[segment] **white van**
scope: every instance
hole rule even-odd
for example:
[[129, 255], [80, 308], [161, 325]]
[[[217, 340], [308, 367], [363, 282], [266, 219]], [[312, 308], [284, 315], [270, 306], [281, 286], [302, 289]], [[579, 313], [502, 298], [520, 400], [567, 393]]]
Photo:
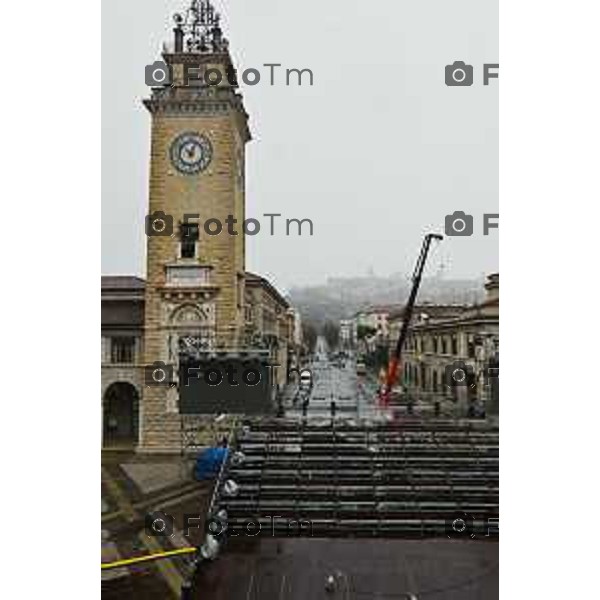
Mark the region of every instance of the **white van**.
[[300, 380], [299, 387], [302, 389], [311, 389], [313, 386], [313, 380], [312, 373], [307, 369], [303, 369], [300, 374]]

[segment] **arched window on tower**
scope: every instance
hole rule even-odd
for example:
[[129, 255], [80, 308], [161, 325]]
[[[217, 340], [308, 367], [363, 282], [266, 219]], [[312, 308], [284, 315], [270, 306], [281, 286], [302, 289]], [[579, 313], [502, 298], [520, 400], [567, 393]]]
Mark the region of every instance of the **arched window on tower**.
[[180, 224], [180, 256], [185, 259], [196, 258], [197, 254], [197, 244], [199, 240], [199, 225], [196, 223], [189, 223], [188, 222]]

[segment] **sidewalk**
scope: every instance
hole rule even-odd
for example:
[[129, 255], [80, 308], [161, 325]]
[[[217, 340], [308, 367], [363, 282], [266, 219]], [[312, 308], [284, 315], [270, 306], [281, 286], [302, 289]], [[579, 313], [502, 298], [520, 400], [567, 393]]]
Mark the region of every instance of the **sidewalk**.
[[[212, 492], [212, 482], [200, 483], [192, 480], [191, 461], [171, 456], [141, 456], [130, 453], [116, 453], [108, 451], [102, 454], [102, 561], [106, 563], [186, 547], [197, 546], [201, 540], [202, 528], [191, 529], [189, 539], [182, 535], [184, 514], [205, 515]], [[179, 598], [180, 587], [187, 573], [190, 556], [183, 556], [102, 571], [102, 589], [103, 599], [127, 600]], [[154, 511], [162, 511], [172, 516], [174, 520], [173, 535], [168, 537], [150, 537], [145, 530], [145, 516]]]

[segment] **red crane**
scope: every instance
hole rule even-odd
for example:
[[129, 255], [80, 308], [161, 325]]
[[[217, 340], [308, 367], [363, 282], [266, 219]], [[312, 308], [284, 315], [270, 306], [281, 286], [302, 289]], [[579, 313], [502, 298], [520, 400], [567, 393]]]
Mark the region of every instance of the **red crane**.
[[423, 273], [432, 240], [443, 241], [443, 236], [439, 234], [433, 234], [431, 233], [426, 235], [412, 277], [412, 287], [407, 304], [404, 311], [402, 324], [399, 337], [394, 354], [390, 359], [385, 383], [380, 392], [380, 397], [384, 404], [388, 404], [390, 397], [392, 388], [397, 378], [399, 369], [401, 366], [401, 354], [407, 335]]

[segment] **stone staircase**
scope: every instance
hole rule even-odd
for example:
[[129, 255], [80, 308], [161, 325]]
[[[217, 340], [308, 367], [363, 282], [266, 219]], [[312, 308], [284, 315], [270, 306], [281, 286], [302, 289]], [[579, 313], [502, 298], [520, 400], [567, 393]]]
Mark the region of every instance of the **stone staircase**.
[[[321, 423], [289, 419], [273, 419], [246, 423], [237, 437], [235, 449], [243, 454], [241, 461], [231, 460], [215, 496], [214, 511], [226, 509], [229, 530], [243, 536], [248, 522], [260, 523], [262, 535], [286, 537], [296, 534], [318, 537], [393, 537], [402, 538], [446, 536], [451, 522], [458, 516], [468, 515], [474, 521], [473, 532], [479, 540], [489, 536], [489, 519], [498, 519], [499, 491], [498, 428], [482, 421], [464, 420], [405, 419], [402, 423], [363, 424], [335, 419]], [[237, 483], [237, 494], [232, 497], [222, 491], [226, 479]]]

